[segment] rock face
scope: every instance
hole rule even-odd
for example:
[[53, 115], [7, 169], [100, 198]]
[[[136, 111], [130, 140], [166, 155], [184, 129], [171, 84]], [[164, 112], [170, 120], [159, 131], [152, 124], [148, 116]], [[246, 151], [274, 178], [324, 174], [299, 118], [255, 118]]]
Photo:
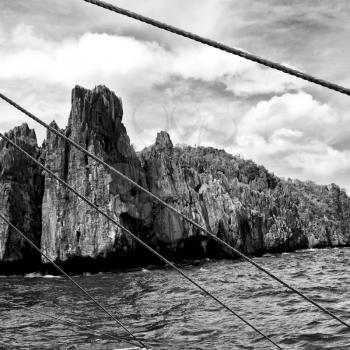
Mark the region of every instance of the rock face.
[[[150, 189], [168, 203], [174, 206], [218, 236], [245, 253], [252, 254], [260, 254], [264, 252], [279, 252], [305, 248], [350, 245], [350, 199], [339, 187], [333, 184], [329, 186], [320, 186], [311, 182], [289, 181], [282, 180], [270, 173], [263, 167], [213, 148], [173, 147], [168, 134], [160, 132], [154, 145], [140, 152], [140, 158], [145, 169]], [[152, 231], [155, 239], [162, 243], [166, 250], [186, 249], [186, 242], [189, 242], [189, 250], [194, 254], [212, 255], [217, 256], [225, 252], [167, 209], [155, 206]]]
[[[5, 140], [1, 139], [0, 142], [0, 211], [6, 218], [20, 229], [40, 247], [41, 229], [41, 207], [43, 191], [43, 180], [40, 169], [30, 160], [11, 146]], [[19, 234], [2, 220], [0, 218], [0, 272], [30, 270], [38, 266], [40, 262], [40, 257]], [[40, 157], [40, 150], [37, 144], [36, 136], [34, 130], [29, 129], [28, 124], [24, 124], [15, 128], [5, 135], [22, 147], [31, 155], [37, 159]]]
[[[86, 257], [94, 259], [111, 255], [118, 256], [129, 256], [135, 248], [134, 243], [117, 227], [57, 182], [46, 175], [42, 214], [42, 248], [51, 258], [60, 261], [66, 261], [73, 258]], [[147, 186], [138, 160], [127, 135], [122, 119], [123, 111], [121, 101], [116, 95], [104, 87], [100, 86], [91, 91], [78, 87], [73, 90], [72, 97], [72, 108], [67, 128], [63, 132], [70, 138], [142, 185]], [[56, 135], [49, 133], [44, 149], [46, 164], [49, 168], [92, 202], [122, 224], [137, 230], [139, 235], [146, 230], [142, 226], [136, 224], [142, 222], [146, 225], [151, 208], [148, 203], [144, 204], [140, 201], [141, 195], [124, 180], [112, 175], [102, 166], [76, 149], [72, 147]]]
[[[350, 198], [337, 185], [321, 186], [313, 183], [280, 179], [254, 163], [213, 148], [199, 147], [175, 147], [166, 131], [158, 133], [155, 144], [135, 154], [122, 121], [123, 110], [121, 100], [106, 87], [100, 86], [91, 91], [77, 86], [72, 91], [72, 108], [67, 128], [60, 131], [81, 145], [233, 246], [246, 253], [256, 255], [266, 252], [279, 252], [311, 247], [350, 246]], [[0, 141], [0, 210], [15, 224], [41, 245], [42, 250], [52, 259], [79, 270], [97, 270], [114, 268], [121, 264], [148, 263], [151, 257], [121, 230], [46, 174], [44, 180], [40, 170], [23, 156]], [[40, 157], [47, 167], [96, 205], [160, 252], [173, 259], [229, 256], [230, 254], [209, 239], [201, 232], [118, 176], [114, 175], [55, 135], [49, 132], [41, 150], [38, 148], [34, 131], [23, 125], [10, 132], [9, 136], [36, 158]], [[0, 268], [13, 262], [27, 266], [29, 262], [37, 263], [40, 259], [24, 241], [0, 220]]]

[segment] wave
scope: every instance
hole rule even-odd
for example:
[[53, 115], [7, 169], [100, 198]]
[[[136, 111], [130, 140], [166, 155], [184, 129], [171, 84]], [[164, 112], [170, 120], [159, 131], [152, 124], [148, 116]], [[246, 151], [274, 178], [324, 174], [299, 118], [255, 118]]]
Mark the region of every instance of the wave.
[[299, 249], [294, 251], [297, 253], [302, 253], [309, 252], [318, 251], [321, 249], [315, 248], [308, 248], [306, 249]]
[[44, 276], [39, 272], [33, 272], [31, 273], [25, 274], [25, 276], [23, 277], [28, 278], [39, 278]]
[[62, 276], [59, 276], [47, 274], [48, 275], [44, 275], [41, 277], [50, 279], [54, 278], [58, 278], [57, 279], [62, 278]]

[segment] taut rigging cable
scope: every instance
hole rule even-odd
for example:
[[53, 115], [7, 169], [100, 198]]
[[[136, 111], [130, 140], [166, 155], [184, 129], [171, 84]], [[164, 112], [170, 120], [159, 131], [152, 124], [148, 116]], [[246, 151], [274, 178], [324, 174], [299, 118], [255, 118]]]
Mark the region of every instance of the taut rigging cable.
[[[72, 192], [78, 197], [118, 227], [126, 232], [131, 237], [142, 246], [181, 275], [205, 294], [211, 298], [225, 309], [238, 318], [260, 335], [271, 343], [277, 348], [283, 350], [280, 346], [268, 336], [266, 335], [251, 323], [241, 316], [215, 296], [186, 274], [177, 267], [175, 265], [149, 246], [138, 237], [110, 216], [64, 181], [22, 148], [0, 132], [0, 137], [7, 141], [10, 144], [19, 151], [25, 155], [46, 172], [52, 178], [53, 178]], [[80, 289], [101, 308], [107, 312], [111, 317], [116, 318], [108, 312], [108, 311], [83, 289], [69, 276], [54, 263], [50, 258], [31, 242], [29, 238], [24, 235], [21, 231], [14, 226], [5, 218], [0, 213], [0, 217], [13, 227], [36, 249], [61, 272], [67, 277]], [[147, 347], [139, 340], [129, 331], [123, 326], [126, 331], [143, 346]], [[120, 320], [116, 320], [120, 325]]]
[[99, 0], [82, 0], [86, 2], [120, 14], [137, 20], [178, 35], [223, 51], [246, 59], [296, 77], [341, 93], [350, 96], [350, 89], [344, 87], [334, 83], [318, 78], [297, 70], [275, 62], [263, 58], [239, 49], [231, 47], [222, 43], [206, 38], [159, 21], [122, 8]]
[[350, 329], [350, 324], [349, 324], [341, 319], [333, 313], [322, 306], [294, 287], [284, 281], [265, 268], [261, 266], [252, 259], [247, 256], [221, 239], [216, 236], [211, 232], [178, 210], [167, 203], [159, 197], [137, 183], [115, 168], [108, 164], [98, 157], [81, 146], [58, 130], [52, 127], [31, 113], [0, 92], [0, 97], [5, 101], [53, 133], [60, 137], [79, 150], [102, 165], [107, 169], [130, 183], [137, 188], [142, 191], [179, 216], [203, 232], [212, 239], [226, 248], [238, 256], [251, 264], [261, 271], [268, 275], [268, 276], [284, 286], [334, 319]]

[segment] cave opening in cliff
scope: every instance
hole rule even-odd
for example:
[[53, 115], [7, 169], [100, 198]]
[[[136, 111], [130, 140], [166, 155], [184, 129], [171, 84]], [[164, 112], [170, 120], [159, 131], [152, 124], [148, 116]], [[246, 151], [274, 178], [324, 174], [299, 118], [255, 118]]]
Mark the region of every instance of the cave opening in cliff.
[[76, 232], [76, 239], [78, 244], [79, 244], [81, 236], [81, 233], [78, 229]]

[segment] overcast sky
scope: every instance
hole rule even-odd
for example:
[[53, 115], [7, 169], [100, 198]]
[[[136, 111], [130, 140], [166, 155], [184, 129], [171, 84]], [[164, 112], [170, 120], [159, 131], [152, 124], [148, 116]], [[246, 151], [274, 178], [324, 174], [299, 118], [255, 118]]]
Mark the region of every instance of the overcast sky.
[[[154, 142], [157, 131], [167, 130], [175, 143], [214, 146], [256, 161], [280, 176], [311, 180], [324, 184], [334, 182], [350, 191], [350, 98], [304, 82], [258, 65], [104, 10], [79, 0], [0, 0], [0, 90], [49, 123], [54, 119], [62, 128], [66, 126], [70, 108], [70, 91], [76, 84], [89, 88], [103, 83], [123, 99], [124, 121], [133, 144], [140, 149]], [[350, 45], [350, 3], [346, 0], [149, 0], [109, 0], [115, 4], [284, 64], [290, 65], [313, 75], [350, 87]], [[29, 119], [0, 101], [0, 130], [5, 131]], [[45, 131], [35, 125], [39, 141], [43, 140]]]

